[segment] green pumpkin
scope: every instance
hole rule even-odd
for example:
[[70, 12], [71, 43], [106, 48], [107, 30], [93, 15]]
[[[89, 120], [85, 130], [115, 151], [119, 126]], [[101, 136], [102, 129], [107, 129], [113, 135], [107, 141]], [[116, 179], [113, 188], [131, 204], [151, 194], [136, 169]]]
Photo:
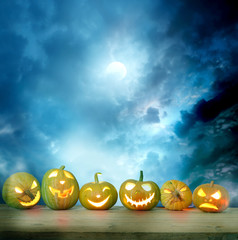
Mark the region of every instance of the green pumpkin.
[[10, 176], [5, 182], [3, 186], [2, 193], [3, 200], [5, 201], [8, 206], [15, 208], [22, 209], [26, 209], [31, 208], [36, 205], [39, 201], [41, 196], [40, 191], [40, 185], [37, 179], [32, 175], [28, 173], [24, 172], [19, 172]]
[[59, 210], [68, 209], [72, 207], [76, 204], [78, 200], [79, 190], [79, 186], [77, 181], [73, 174], [71, 172], [64, 170], [65, 166], [62, 166], [58, 169], [52, 169], [47, 171], [43, 177], [41, 191], [42, 189], [42, 197], [46, 205], [52, 209]]
[[84, 185], [82, 187], [80, 190], [79, 199], [82, 205], [86, 208], [90, 210], [105, 210], [110, 208], [116, 203], [118, 196], [117, 190], [116, 189], [113, 185], [108, 182], [102, 181], [104, 182], [99, 182], [98, 178], [98, 174], [102, 174], [100, 173], [96, 173], [94, 177], [95, 178], [95, 182], [91, 182]]

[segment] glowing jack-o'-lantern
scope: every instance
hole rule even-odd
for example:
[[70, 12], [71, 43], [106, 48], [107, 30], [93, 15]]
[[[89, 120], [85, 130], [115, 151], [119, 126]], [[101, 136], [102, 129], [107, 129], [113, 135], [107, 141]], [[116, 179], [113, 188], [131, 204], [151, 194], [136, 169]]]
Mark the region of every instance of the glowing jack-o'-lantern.
[[184, 183], [180, 181], [176, 180], [171, 180], [164, 183], [161, 188], [161, 202], [164, 207], [170, 210], [182, 210], [188, 207], [192, 202], [192, 193], [188, 186]]
[[22, 209], [32, 208], [34, 206], [39, 202], [41, 194], [40, 193], [40, 185], [37, 179], [32, 175], [28, 173], [24, 172], [20, 172], [12, 175], [6, 180], [3, 186], [2, 192], [2, 196], [7, 205], [8, 205], [15, 208]]
[[228, 191], [223, 187], [217, 184], [214, 184], [214, 180], [213, 182], [212, 180], [210, 184], [204, 184], [199, 186], [194, 190], [193, 195], [193, 202], [196, 207], [205, 212], [221, 212], [225, 210], [229, 205], [229, 201], [230, 199]]
[[44, 176], [42, 182], [42, 197], [46, 205], [51, 208], [56, 210], [63, 209], [68, 209], [74, 206], [76, 203], [78, 199], [79, 190], [79, 186], [77, 181], [73, 174], [71, 172], [64, 170], [65, 166], [62, 166], [58, 169], [52, 169], [47, 171]]
[[93, 182], [88, 183], [82, 186], [81, 190], [80, 188], [79, 199], [82, 205], [82, 206], [90, 210], [105, 210], [110, 208], [116, 203], [118, 196], [117, 190], [116, 189], [111, 183], [103, 181], [104, 182], [99, 182], [98, 177], [99, 174], [102, 174], [97, 172], [94, 176], [95, 181]]
[[143, 171], [140, 171], [140, 176], [139, 181], [134, 180], [130, 179], [122, 183], [119, 193], [120, 199], [123, 205], [127, 208], [133, 210], [149, 210], [156, 206], [158, 203], [160, 199], [160, 191], [158, 186], [155, 182], [149, 181], [143, 181]]

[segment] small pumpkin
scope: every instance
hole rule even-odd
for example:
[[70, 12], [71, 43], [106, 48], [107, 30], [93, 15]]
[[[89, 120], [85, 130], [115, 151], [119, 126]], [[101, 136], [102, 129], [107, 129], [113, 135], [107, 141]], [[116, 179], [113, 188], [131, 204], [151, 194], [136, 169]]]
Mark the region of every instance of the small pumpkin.
[[230, 198], [229, 195], [228, 191], [223, 187], [217, 184], [214, 184], [214, 181], [211, 181], [211, 183], [203, 184], [199, 186], [194, 190], [193, 195], [193, 202], [196, 207], [205, 212], [221, 212], [225, 210], [229, 205]]
[[103, 181], [104, 182], [99, 182], [98, 177], [101, 173], [97, 172], [99, 173], [95, 173], [94, 177], [95, 181], [93, 182], [88, 183], [82, 186], [80, 190], [79, 197], [80, 203], [81, 201], [82, 206], [90, 210], [105, 210], [110, 208], [116, 203], [118, 196], [117, 190], [116, 189], [111, 183]]
[[123, 182], [120, 188], [119, 194], [122, 204], [127, 208], [133, 210], [149, 210], [155, 207], [158, 203], [160, 199], [160, 191], [158, 186], [155, 182], [149, 181], [143, 181], [143, 171], [140, 171], [140, 176], [139, 181], [130, 179]]
[[58, 210], [67, 209], [68, 209], [74, 206], [78, 200], [79, 188], [78, 182], [77, 181], [75, 177], [71, 172], [64, 170], [65, 166], [62, 166], [58, 169], [52, 169], [47, 171], [44, 176], [42, 182], [42, 197], [46, 205], [52, 209]]
[[175, 180], [171, 180], [164, 183], [161, 188], [161, 202], [164, 207], [170, 210], [182, 210], [188, 207], [192, 202], [192, 193], [188, 186], [184, 183], [181, 181]]
[[40, 185], [37, 179], [32, 175], [28, 173], [24, 172], [19, 172], [10, 176], [5, 182], [3, 186], [2, 193], [3, 200], [5, 201], [8, 206], [15, 208], [22, 209], [26, 209], [31, 208], [36, 205], [39, 201], [41, 196], [40, 191]]

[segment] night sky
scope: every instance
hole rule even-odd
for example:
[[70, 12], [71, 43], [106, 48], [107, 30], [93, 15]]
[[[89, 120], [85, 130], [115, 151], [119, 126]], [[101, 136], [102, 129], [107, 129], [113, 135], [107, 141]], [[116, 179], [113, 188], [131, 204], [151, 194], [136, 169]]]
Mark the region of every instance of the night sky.
[[[166, 180], [176, 179], [186, 182], [193, 191], [199, 184], [215, 181], [228, 189], [231, 197], [231, 206], [238, 206], [238, 40], [238, 11], [235, 1], [178, 0], [157, 1], [151, 0], [129, 1], [85, 0], [65, 1], [61, 0], [19, 1], [1, 1], [0, 8], [0, 189], [8, 176], [19, 171], [25, 171], [34, 175], [40, 181], [47, 170], [63, 165], [76, 176], [80, 186], [92, 180], [95, 172], [102, 172], [101, 180], [109, 181], [119, 189], [121, 183], [129, 178], [138, 179], [140, 170], [144, 170], [144, 180], [154, 180], [160, 187]], [[121, 62], [126, 69], [117, 65], [112, 69], [108, 67], [111, 62]]]

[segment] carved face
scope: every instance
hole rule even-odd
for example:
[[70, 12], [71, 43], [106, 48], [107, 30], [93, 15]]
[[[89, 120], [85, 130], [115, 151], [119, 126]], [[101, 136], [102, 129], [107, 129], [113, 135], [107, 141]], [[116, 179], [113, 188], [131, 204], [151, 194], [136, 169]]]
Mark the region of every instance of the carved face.
[[139, 181], [133, 180], [131, 179], [124, 182], [122, 184], [119, 191], [120, 199], [122, 203], [126, 208], [134, 210], [149, 210], [156, 206], [158, 204], [160, 197], [160, 192], [159, 188], [156, 183], [155, 183], [151, 181], [143, 182], [143, 173], [141, 170]]
[[28, 173], [23, 172], [19, 172], [12, 175], [8, 178], [4, 184], [2, 192], [2, 195], [5, 202], [11, 207], [22, 209], [31, 208], [36, 205], [39, 201], [41, 196], [40, 191], [40, 185], [37, 179], [32, 175]]
[[79, 199], [82, 205], [83, 206], [88, 209], [92, 210], [96, 210], [100, 209], [101, 210], [105, 210], [110, 208], [116, 203], [118, 196], [116, 188], [111, 184], [107, 182], [99, 182], [98, 179], [98, 174], [101, 174], [96, 172], [95, 177], [95, 182], [84, 184], [80, 191], [79, 198]]
[[42, 185], [42, 195], [43, 199], [47, 206], [53, 209], [67, 209], [73, 207], [76, 203], [78, 199], [79, 188], [78, 183], [76, 179], [73, 174], [68, 171], [64, 170], [64, 166], [63, 166], [58, 169], [52, 169], [48, 171], [47, 171], [43, 178]]
[[170, 210], [182, 210], [188, 207], [192, 202], [192, 193], [188, 186], [184, 183], [180, 181], [176, 180], [171, 180], [164, 183], [161, 188], [161, 202], [164, 207]]
[[209, 184], [204, 184], [199, 186], [194, 190], [193, 195], [193, 202], [196, 207], [203, 211], [208, 212], [221, 212], [225, 210], [228, 207], [230, 198], [229, 194], [225, 188], [221, 186], [216, 184], [215, 185], [213, 181]]

